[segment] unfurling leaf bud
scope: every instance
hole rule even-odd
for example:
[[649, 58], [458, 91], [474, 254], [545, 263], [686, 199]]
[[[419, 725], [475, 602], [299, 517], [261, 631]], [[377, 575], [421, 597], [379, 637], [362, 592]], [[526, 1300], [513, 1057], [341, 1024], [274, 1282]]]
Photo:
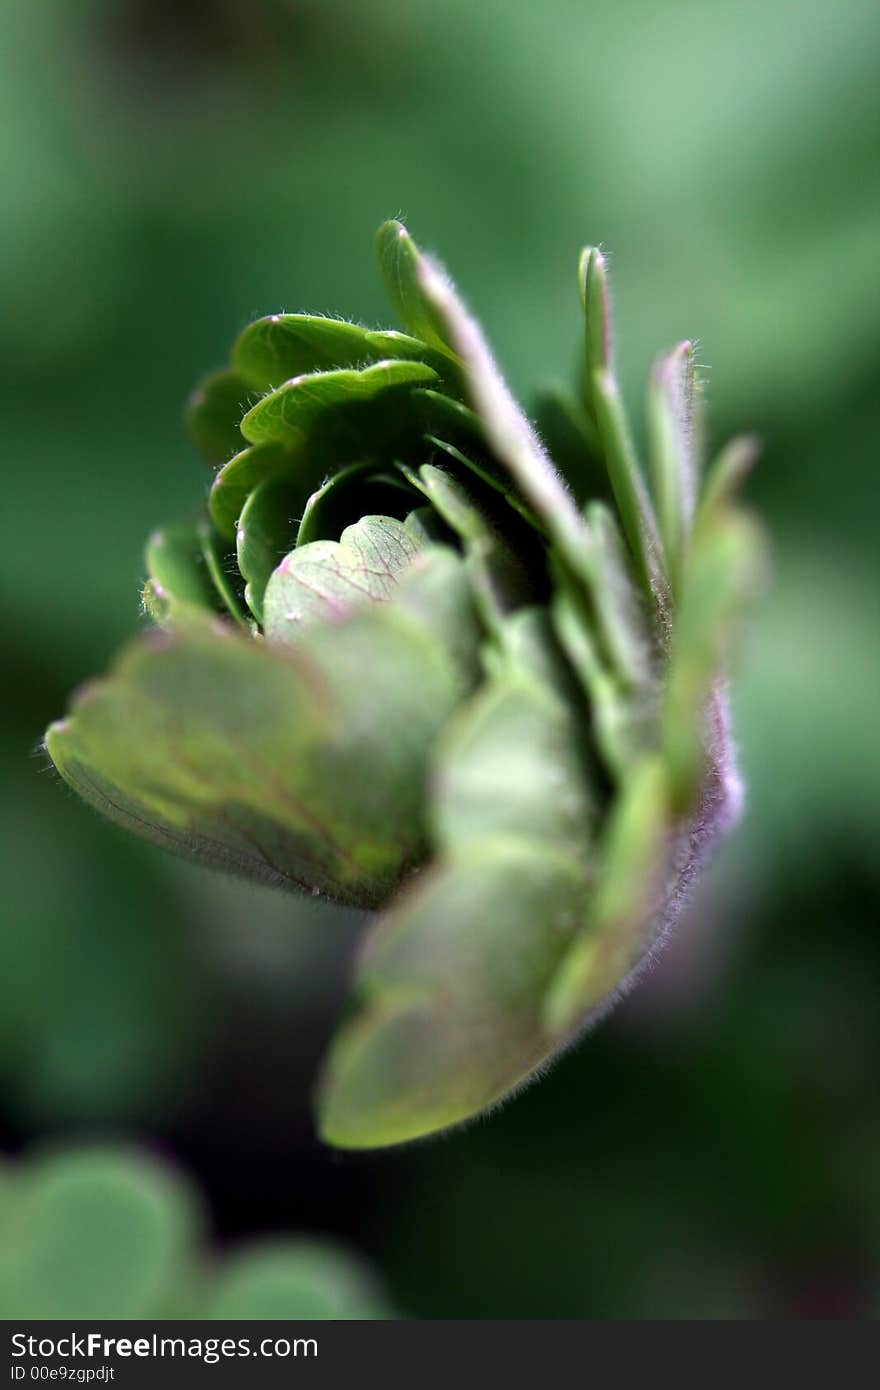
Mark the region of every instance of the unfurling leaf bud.
[[514, 400], [477, 325], [444, 272], [392, 221], [378, 232], [379, 262], [403, 331], [378, 331], [310, 315], [271, 315], [246, 328], [233, 348], [231, 366], [209, 377], [189, 403], [190, 433], [216, 470], [203, 517], [153, 533], [147, 546], [144, 606], [155, 625], [47, 731], [46, 746], [60, 773], [94, 807], [162, 846], [252, 878], [358, 905], [378, 914], [366, 934], [350, 1007], [331, 1047], [320, 1090], [320, 1133], [332, 1145], [362, 1148], [406, 1141], [467, 1119], [516, 1089], [610, 1005], [667, 933], [714, 841], [737, 813], [738, 791], [724, 696], [725, 651], [761, 576], [762, 537], [734, 496], [754, 447], [735, 441], [702, 481], [702, 433], [690, 343], [657, 361], [647, 405], [653, 497], [638, 460], [612, 364], [607, 267], [600, 251], [585, 249], [579, 267], [586, 341], [580, 401], [558, 393], [545, 403], [546, 443]]

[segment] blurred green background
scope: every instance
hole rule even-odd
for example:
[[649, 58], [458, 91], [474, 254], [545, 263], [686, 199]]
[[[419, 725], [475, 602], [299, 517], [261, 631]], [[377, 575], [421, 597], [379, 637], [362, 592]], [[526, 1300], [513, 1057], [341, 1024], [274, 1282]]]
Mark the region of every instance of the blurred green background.
[[173, 1165], [126, 1145], [64, 1145], [0, 1167], [0, 1320], [171, 1319], [384, 1319], [395, 1316], [380, 1282], [363, 1261], [335, 1242], [312, 1238], [270, 1238], [236, 1244], [219, 1255], [205, 1240], [210, 1224], [197, 1191]]
[[[878, 162], [880, 11], [872, 0], [593, 0], [5, 0], [0, 15], [0, 339], [5, 505], [2, 624], [9, 704], [4, 724], [3, 924], [0, 928], [0, 1131], [8, 1154], [40, 1142], [122, 1137], [175, 1156], [201, 1186], [220, 1241], [306, 1230], [358, 1246], [382, 1272], [397, 1308], [420, 1317], [861, 1317], [880, 1311], [880, 769], [876, 455], [880, 202]], [[345, 987], [355, 920], [222, 880], [130, 841], [71, 799], [33, 750], [75, 684], [104, 666], [115, 644], [137, 628], [141, 543], [153, 525], [196, 508], [207, 481], [181, 430], [182, 403], [197, 375], [223, 361], [232, 336], [255, 314], [304, 308], [387, 322], [371, 251], [374, 226], [397, 213], [449, 263], [521, 395], [572, 371], [577, 345], [576, 251], [588, 239], [611, 251], [623, 381], [636, 411], [653, 353], [683, 336], [699, 337], [715, 440], [747, 428], [764, 437], [765, 456], [748, 489], [773, 534], [776, 580], [741, 655], [733, 689], [749, 807], [664, 961], [637, 993], [545, 1079], [489, 1120], [418, 1149], [355, 1158], [323, 1151], [312, 1134], [308, 1091]]]

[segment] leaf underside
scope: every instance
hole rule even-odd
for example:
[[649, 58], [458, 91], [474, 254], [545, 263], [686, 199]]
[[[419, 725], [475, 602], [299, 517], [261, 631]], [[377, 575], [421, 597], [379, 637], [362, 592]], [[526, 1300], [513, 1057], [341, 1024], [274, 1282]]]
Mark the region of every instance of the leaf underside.
[[254, 642], [198, 617], [172, 631], [152, 634], [127, 649], [108, 678], [84, 689], [68, 718], [50, 727], [46, 746], [61, 775], [91, 804], [129, 828], [179, 853], [193, 854], [232, 872], [365, 904], [382, 902], [425, 849], [423, 790], [430, 746], [471, 683], [477, 635], [460, 563], [444, 551], [446, 602], [455, 604], [456, 645], [444, 640], [445, 613], [425, 622], [402, 604], [356, 609], [344, 623], [312, 626], [289, 650]]

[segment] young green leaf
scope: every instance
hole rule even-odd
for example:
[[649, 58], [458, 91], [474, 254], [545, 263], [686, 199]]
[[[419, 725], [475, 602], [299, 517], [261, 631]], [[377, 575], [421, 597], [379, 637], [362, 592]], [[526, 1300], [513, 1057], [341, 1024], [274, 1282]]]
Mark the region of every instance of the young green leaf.
[[765, 586], [766, 561], [763, 537], [753, 521], [741, 511], [723, 508], [709, 513], [696, 528], [684, 572], [681, 598], [664, 695], [662, 732], [664, 751], [670, 771], [673, 801], [678, 811], [690, 811], [699, 794], [709, 764], [718, 758], [718, 731], [714, 724], [712, 693], [722, 675], [728, 649], [745, 612]]
[[593, 376], [593, 398], [611, 484], [623, 528], [638, 576], [646, 593], [653, 596], [662, 613], [669, 607], [668, 580], [661, 540], [649, 495], [635, 453], [635, 449], [615, 378], [607, 369], [597, 369]]
[[439, 744], [436, 759], [433, 836], [439, 852], [438, 864], [370, 934], [358, 981], [359, 1009], [333, 1046], [322, 1092], [321, 1131], [331, 1143], [352, 1148], [400, 1142], [462, 1120], [522, 1082], [554, 1051], [555, 1041], [542, 1027], [541, 1002], [583, 918], [593, 866], [592, 832], [598, 808], [578, 720], [552, 634], [541, 610], [522, 610], [503, 625], [503, 657], [487, 685], [456, 714]]
[[348, 369], [320, 372], [294, 378], [271, 392], [247, 412], [241, 424], [243, 436], [252, 443], [277, 443], [306, 452], [315, 441], [325, 451], [330, 436], [334, 442], [344, 441], [351, 449], [350, 462], [369, 450], [368, 440], [392, 437], [400, 425], [400, 401], [417, 385], [425, 386], [438, 380], [436, 372], [424, 363], [386, 360], [360, 370]]
[[450, 531], [459, 537], [464, 549], [476, 599], [487, 627], [494, 631], [508, 613], [532, 597], [532, 581], [522, 552], [494, 522], [490, 498], [475, 476], [465, 479], [430, 464], [424, 464], [417, 474], [402, 464], [397, 466], [414, 487], [421, 491]]
[[399, 221], [388, 221], [378, 229], [376, 243], [380, 269], [389, 301], [399, 321], [407, 332], [445, 354], [454, 356], [454, 347], [443, 318], [426, 295], [420, 278], [421, 256], [406, 228]]
[[424, 796], [429, 752], [435, 737], [466, 690], [469, 676], [427, 629], [388, 604], [355, 613], [346, 624], [315, 628], [293, 649], [270, 648], [200, 621], [134, 644], [125, 651], [110, 675], [81, 692], [69, 717], [50, 727], [45, 744], [61, 775], [96, 809], [165, 847], [268, 882], [307, 887], [343, 900], [374, 904], [384, 899], [424, 848]]
[[661, 759], [648, 755], [633, 767], [607, 822], [595, 892], [588, 913], [548, 992], [544, 1004], [545, 1025], [559, 1039], [589, 1022], [591, 1013], [615, 991], [622, 989], [632, 969], [643, 959], [663, 924], [662, 913], [671, 896], [664, 880], [669, 868], [668, 843], [671, 821], [668, 781]]
[[606, 259], [597, 247], [586, 246], [581, 253], [578, 265], [578, 284], [584, 316], [584, 367], [581, 393], [588, 418], [595, 429], [598, 424], [598, 412], [595, 397], [595, 373], [602, 371], [611, 371], [613, 349], [611, 312]]
[[205, 378], [189, 399], [186, 418], [191, 438], [209, 463], [216, 465], [224, 463], [242, 447], [241, 421], [247, 407], [250, 388], [245, 380], [234, 370], [222, 369]]
[[488, 683], [451, 725], [442, 742], [435, 794], [434, 831], [437, 840], [449, 854], [464, 851], [484, 839], [521, 840], [528, 844], [545, 844], [550, 851], [568, 857], [586, 872], [590, 857], [590, 841], [596, 801], [585, 778], [585, 763], [568, 708], [541, 683], [520, 670]]
[[698, 390], [695, 374], [693, 346], [687, 340], [656, 361], [651, 378], [648, 401], [648, 420], [651, 448], [651, 464], [659, 517], [659, 526], [672, 592], [678, 593], [681, 569], [695, 509], [700, 467], [700, 422], [698, 416]]
[[584, 880], [571, 864], [544, 843], [502, 839], [481, 842], [425, 874], [369, 935], [357, 984], [358, 1011], [345, 1023], [332, 1044], [319, 1097], [319, 1129], [325, 1141], [338, 1147], [359, 1149], [404, 1142], [456, 1124], [493, 1105], [532, 1075], [552, 1047], [542, 1021], [542, 1000], [572, 940], [584, 906]]
[[399, 577], [393, 600], [395, 607], [413, 619], [422, 630], [433, 637], [449, 655], [467, 691], [475, 688], [482, 673], [482, 632], [466, 561], [448, 544], [449, 532], [440, 540], [426, 531], [417, 510], [406, 519], [405, 526], [415, 541], [417, 551], [407, 568]]
[[349, 322], [302, 314], [275, 314], [258, 320], [243, 331], [233, 349], [233, 367], [250, 386], [261, 391], [277, 387], [292, 377], [335, 369], [360, 367], [391, 359], [411, 360], [429, 364], [450, 386], [455, 384], [456, 374], [454, 365], [445, 353], [439, 353], [417, 338], [394, 331], [373, 331]]
[[337, 622], [365, 603], [387, 600], [396, 588], [398, 575], [408, 567], [419, 549], [418, 540], [403, 522], [384, 516], [365, 516], [359, 522], [346, 528], [339, 541], [315, 541], [292, 550], [273, 573], [266, 589], [264, 609], [265, 633], [271, 640], [286, 644], [298, 642], [305, 631], [322, 622]]
[[206, 563], [198, 525], [182, 523], [156, 530], [149, 538], [145, 551], [148, 580], [143, 599], [152, 617], [159, 623], [172, 621], [179, 609], [189, 607], [209, 613], [218, 611], [218, 596]]

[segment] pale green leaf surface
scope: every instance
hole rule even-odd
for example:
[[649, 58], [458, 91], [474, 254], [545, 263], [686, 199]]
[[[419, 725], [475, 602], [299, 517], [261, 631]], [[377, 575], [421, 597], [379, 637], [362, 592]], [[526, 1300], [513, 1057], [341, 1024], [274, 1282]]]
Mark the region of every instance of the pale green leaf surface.
[[435, 510], [429, 506], [417, 506], [406, 514], [405, 521], [408, 530], [421, 546], [431, 545], [435, 543], [442, 545], [451, 544], [453, 537], [450, 530]]
[[322, 1133], [331, 1142], [347, 1148], [401, 1142], [467, 1118], [525, 1080], [554, 1050], [556, 1041], [542, 1026], [542, 1000], [584, 917], [593, 867], [591, 839], [596, 807], [575, 710], [557, 687], [557, 662], [546, 646], [553, 640], [541, 614], [533, 609], [506, 621], [513, 634], [498, 672], [455, 716], [438, 744], [434, 782], [433, 837], [440, 861], [371, 932], [357, 983], [359, 1009], [332, 1047], [322, 1094]]
[[216, 528], [229, 541], [235, 541], [239, 519], [249, 496], [261, 483], [292, 475], [298, 461], [302, 488], [306, 497], [319, 485], [322, 475], [322, 467], [310, 470], [290, 451], [280, 444], [270, 443], [247, 447], [232, 457], [215, 475], [208, 501], [209, 512]]
[[584, 528], [573, 500], [545, 451], [535, 431], [514, 400], [495, 362], [478, 323], [467, 313], [449, 279], [424, 256], [417, 257], [417, 276], [422, 294], [462, 362], [466, 395], [480, 420], [485, 439], [497, 461], [505, 467], [527, 503], [566, 555], [579, 565], [585, 544]]
[[414, 519], [418, 514], [411, 514], [404, 525], [415, 538], [419, 548], [404, 573], [400, 575], [394, 597], [395, 606], [414, 620], [422, 630], [432, 635], [451, 656], [455, 668], [462, 676], [469, 688], [476, 687], [481, 671], [481, 652], [483, 637], [466, 564], [460, 555], [447, 544], [435, 542]]
[[236, 549], [239, 571], [246, 584], [245, 595], [248, 606], [258, 622], [263, 623], [263, 603], [266, 587], [275, 569], [294, 545], [304, 502], [301, 487], [293, 480], [283, 477], [262, 482], [250, 493], [239, 517], [236, 538]]
[[589, 860], [591, 827], [594, 809], [584, 781], [584, 769], [572, 731], [569, 711], [545, 687], [522, 672], [488, 683], [451, 725], [443, 740], [435, 786], [434, 826], [437, 840], [451, 854], [489, 838], [520, 839], [527, 845], [541, 845], [586, 867]]
[[668, 608], [668, 581], [660, 536], [649, 495], [636, 457], [635, 450], [616, 380], [610, 371], [598, 368], [593, 375], [594, 398], [598, 425], [613, 491], [624, 531], [638, 575], [646, 593], [653, 594], [661, 610]]
[[467, 689], [469, 673], [458, 669], [440, 641], [408, 615], [386, 604], [356, 613], [347, 624], [316, 628], [292, 650], [273, 648], [202, 622], [129, 645], [109, 676], [82, 691], [69, 717], [51, 726], [45, 744], [61, 775], [97, 809], [174, 852], [199, 856], [230, 871], [272, 882], [311, 888], [344, 900], [374, 903], [384, 899], [410, 864], [424, 853], [424, 792], [432, 742]]
[[722, 673], [729, 645], [748, 608], [764, 588], [766, 573], [766, 551], [762, 531], [746, 513], [730, 507], [709, 513], [695, 531], [685, 569], [663, 705], [663, 748], [671, 773], [674, 802], [679, 809], [686, 809], [696, 798], [705, 769], [708, 737], [707, 712], [713, 687]]
[[599, 752], [609, 772], [618, 780], [633, 754], [628, 703], [618, 678], [611, 673], [603, 661], [590, 623], [583, 612], [576, 595], [562, 588], [554, 597], [551, 609], [554, 626], [560, 642], [590, 701], [592, 718], [592, 734]]
[[511, 610], [532, 598], [532, 582], [526, 561], [527, 547], [515, 547], [509, 535], [496, 523], [490, 504], [493, 495], [482, 488], [476, 475], [466, 478], [430, 464], [425, 464], [415, 473], [404, 465], [398, 465], [405, 476], [426, 497], [450, 531], [459, 537], [465, 551], [476, 597], [487, 626], [494, 630]]
[[586, 729], [580, 725], [581, 709], [543, 609], [522, 609], [506, 620], [501, 630], [502, 655], [495, 672], [476, 695], [458, 711], [443, 734], [437, 749], [432, 822], [435, 842], [452, 856], [485, 839], [521, 839], [526, 843], [545, 843], [551, 852], [570, 859], [586, 877], [590, 870], [591, 842], [597, 807], [588, 755]]
[[309, 628], [322, 622], [338, 622], [361, 604], [387, 600], [396, 588], [398, 575], [410, 564], [420, 548], [418, 539], [404, 522], [384, 516], [366, 516], [344, 530], [339, 541], [315, 541], [292, 550], [274, 571], [266, 589], [264, 609], [264, 624], [267, 637], [278, 643], [295, 644]]
[[551, 610], [556, 633], [591, 703], [594, 739], [609, 771], [617, 781], [655, 736], [662, 656], [646, 610], [644, 594], [633, 583], [630, 567], [613, 515], [602, 503], [596, 502], [587, 508], [586, 523], [590, 531], [598, 604], [593, 610], [585, 604], [583, 592], [571, 585], [564, 573], [560, 576]]
[[543, 1026], [540, 1003], [570, 943], [583, 910], [584, 888], [581, 876], [543, 844], [498, 841], [476, 845], [472, 852], [427, 873], [371, 935], [358, 980], [359, 1012], [335, 1035], [319, 1100], [320, 1133], [326, 1141], [342, 1148], [363, 1148], [405, 1142], [465, 1120], [501, 1099], [540, 1065], [552, 1043]]
[[319, 540], [337, 540], [346, 526], [367, 514], [382, 514], [402, 519], [416, 503], [418, 496], [394, 467], [377, 470], [374, 463], [352, 465], [329, 477], [320, 488], [311, 494], [303, 510], [296, 538], [297, 547]]
[[539, 435], [572, 494], [577, 505], [582, 510], [589, 501], [610, 496], [608, 474], [602, 462], [597, 427], [583, 404], [564, 388], [548, 387], [538, 394], [535, 404], [535, 421]]
[[653, 630], [644, 593], [636, 586], [631, 564], [613, 513], [603, 502], [593, 502], [586, 508], [585, 517], [593, 542], [594, 566], [601, 598], [595, 614], [597, 628], [609, 654], [611, 668], [619, 675], [626, 689], [641, 693], [657, 679], [656, 634]]

